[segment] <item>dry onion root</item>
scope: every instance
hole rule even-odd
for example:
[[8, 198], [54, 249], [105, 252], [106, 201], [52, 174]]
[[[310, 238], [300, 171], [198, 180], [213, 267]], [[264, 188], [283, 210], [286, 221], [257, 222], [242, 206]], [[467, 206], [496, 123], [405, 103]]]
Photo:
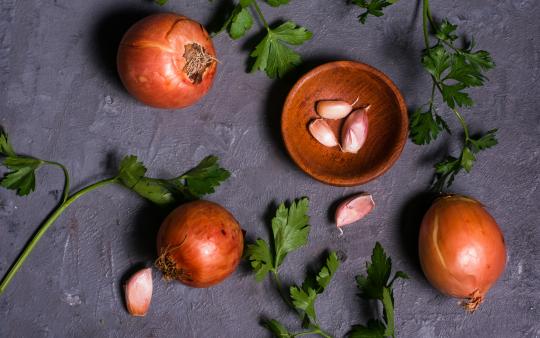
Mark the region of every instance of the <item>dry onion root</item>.
[[493, 218], [478, 201], [468, 197], [455, 195], [438, 198], [433, 204], [424, 217], [420, 228], [419, 245], [419, 251], [421, 266], [429, 282], [437, 289], [447, 295], [462, 299], [462, 304], [467, 311], [474, 312], [483, 301], [486, 294], [503, 272], [506, 264], [506, 253], [504, 237], [499, 227]]

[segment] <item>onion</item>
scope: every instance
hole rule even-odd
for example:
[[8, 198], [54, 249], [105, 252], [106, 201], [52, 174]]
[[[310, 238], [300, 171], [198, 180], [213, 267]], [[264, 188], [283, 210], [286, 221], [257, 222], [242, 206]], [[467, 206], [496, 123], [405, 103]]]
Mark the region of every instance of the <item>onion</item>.
[[238, 265], [243, 251], [243, 235], [242, 230], [237, 222], [229, 212], [218, 204], [206, 201], [195, 201], [183, 205], [175, 209], [163, 222], [158, 233], [157, 244], [159, 257], [156, 262], [157, 267], [161, 270], [167, 280], [175, 279], [187, 285], [195, 287], [208, 287], [219, 283], [232, 274]]
[[419, 243], [419, 251], [421, 266], [429, 282], [437, 289], [447, 295], [463, 299], [462, 305], [472, 313], [483, 300], [487, 292], [496, 281], [504, 270], [506, 262], [506, 252], [503, 234], [493, 218], [478, 201], [464, 196], [454, 195], [438, 198], [425, 215], [420, 228]]
[[125, 34], [118, 49], [117, 62], [118, 71], [121, 79], [128, 92], [147, 105], [159, 108], [180, 108], [190, 106], [204, 96], [211, 86], [216, 72], [216, 56], [212, 41], [204, 28], [201, 24], [186, 17], [172, 13], [162, 13], [149, 16], [135, 23]]

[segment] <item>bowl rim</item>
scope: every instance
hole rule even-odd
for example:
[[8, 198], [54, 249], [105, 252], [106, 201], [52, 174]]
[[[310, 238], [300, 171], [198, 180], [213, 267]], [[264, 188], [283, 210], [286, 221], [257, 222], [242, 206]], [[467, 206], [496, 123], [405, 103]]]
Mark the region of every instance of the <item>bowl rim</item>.
[[[349, 60], [327, 62], [312, 69], [302, 76], [291, 89], [288, 94], [282, 109], [281, 124], [281, 132], [283, 141], [288, 154], [293, 161], [302, 171], [320, 182], [331, 185], [344, 187], [361, 185], [371, 181], [379, 177], [388, 171], [395, 163], [399, 158], [404, 148], [407, 138], [409, 130], [409, 119], [407, 107], [403, 96], [398, 88], [388, 76], [374, 67], [365, 63]], [[338, 67], [349, 67], [364, 71], [374, 75], [384, 82], [391, 90], [398, 102], [402, 128], [400, 130], [397, 146], [379, 170], [370, 175], [368, 175], [364, 172], [351, 178], [346, 178], [324, 175], [320, 175], [312, 171], [300, 161], [292, 151], [293, 147], [286, 135], [284, 126], [285, 124], [285, 113], [294, 96], [305, 82], [323, 72]]]

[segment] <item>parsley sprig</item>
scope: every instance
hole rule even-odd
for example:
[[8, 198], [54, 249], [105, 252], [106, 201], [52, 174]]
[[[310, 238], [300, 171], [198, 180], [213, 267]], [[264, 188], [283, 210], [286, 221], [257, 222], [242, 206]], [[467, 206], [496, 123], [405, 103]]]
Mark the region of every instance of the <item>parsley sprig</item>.
[[[485, 134], [477, 136], [471, 135], [467, 124], [459, 110], [466, 107], [471, 107], [474, 103], [467, 90], [471, 88], [483, 86], [487, 79], [485, 72], [492, 69], [495, 65], [488, 51], [475, 49], [474, 41], [463, 47], [458, 47], [455, 43], [458, 39], [457, 26], [445, 19], [438, 23], [433, 19], [429, 5], [429, 0], [423, 0], [423, 31], [425, 46], [421, 61], [424, 68], [431, 76], [432, 80], [431, 96], [428, 103], [411, 113], [410, 122], [410, 137], [413, 142], [420, 145], [427, 144], [436, 139], [442, 131], [452, 133], [445, 119], [438, 112], [435, 95], [439, 93], [443, 101], [458, 120], [463, 130], [464, 136], [462, 148], [458, 157], [449, 156], [435, 165], [435, 179], [433, 183], [433, 188], [438, 191], [452, 184], [456, 175], [462, 171], [470, 172], [476, 161], [476, 154], [497, 144], [496, 134], [497, 129], [488, 130]], [[360, 21], [364, 23], [368, 15], [383, 16], [382, 9], [392, 3], [391, 1], [375, 0], [368, 1], [360, 0], [354, 0], [355, 4], [366, 9], [365, 13], [361, 14]], [[430, 41], [429, 29], [433, 30], [434, 44]]]
[[[220, 30], [216, 34], [226, 30], [231, 38], [235, 40], [244, 37], [248, 31], [252, 28], [254, 19], [252, 13], [256, 13], [263, 24], [265, 31], [264, 37], [262, 39], [250, 54], [253, 61], [251, 68], [251, 73], [258, 70], [266, 72], [267, 76], [271, 78], [282, 77], [293, 68], [301, 63], [301, 56], [289, 46], [300, 45], [311, 39], [312, 33], [305, 28], [298, 25], [291, 21], [288, 21], [276, 27], [271, 27], [264, 16], [257, 0], [239, 0], [232, 12]], [[266, 3], [273, 7], [288, 4], [289, 0], [267, 0]]]
[[400, 278], [405, 279], [409, 278], [405, 272], [397, 271], [390, 281], [392, 267], [391, 258], [387, 256], [379, 242], [377, 242], [372, 252], [371, 261], [366, 263], [367, 275], [360, 275], [356, 277], [357, 286], [360, 291], [360, 296], [364, 299], [381, 301], [383, 306], [383, 314], [382, 319], [370, 319], [366, 325], [355, 325], [349, 333], [349, 337], [354, 338], [372, 338], [395, 337], [394, 309], [393, 284], [396, 279]]
[[325, 263], [317, 274], [309, 276], [305, 279], [301, 286], [294, 285], [289, 288], [289, 293], [285, 294], [279, 275], [279, 269], [288, 254], [307, 244], [310, 229], [308, 212], [309, 208], [309, 201], [306, 197], [297, 201], [293, 201], [287, 209], [284, 202], [280, 204], [272, 221], [272, 230], [273, 240], [270, 244], [262, 239], [257, 239], [255, 243], [247, 246], [246, 256], [255, 272], [256, 280], [260, 282], [270, 273], [271, 273], [280, 293], [287, 304], [296, 311], [302, 322], [302, 326], [308, 330], [292, 334], [283, 324], [276, 320], [271, 319], [264, 322], [264, 326], [268, 329], [277, 337], [295, 337], [310, 334], [317, 334], [324, 337], [332, 337], [320, 328], [315, 308], [315, 303], [318, 297], [328, 286], [339, 265], [339, 260], [335, 252], [330, 252]]
[[0, 158], [3, 158], [1, 164], [9, 170], [0, 180], [0, 186], [13, 190], [20, 196], [25, 196], [35, 190], [36, 182], [36, 172], [42, 165], [52, 165], [62, 168], [65, 178], [64, 187], [62, 197], [58, 205], [38, 229], [1, 281], [0, 286], [0, 294], [2, 294], [22, 265], [44, 234], [69, 206], [81, 197], [92, 191], [104, 186], [112, 184], [119, 184], [133, 191], [157, 205], [168, 208], [172, 208], [182, 202], [193, 200], [214, 192], [215, 188], [230, 176], [229, 172], [219, 166], [217, 157], [209, 156], [202, 160], [196, 167], [177, 177], [170, 179], [159, 179], [145, 176], [147, 169], [134, 155], [126, 156], [121, 161], [118, 173], [113, 177], [102, 180], [81, 189], [71, 194], [70, 189], [70, 176], [65, 166], [56, 162], [43, 160], [17, 154], [9, 141], [7, 133], [0, 129]]

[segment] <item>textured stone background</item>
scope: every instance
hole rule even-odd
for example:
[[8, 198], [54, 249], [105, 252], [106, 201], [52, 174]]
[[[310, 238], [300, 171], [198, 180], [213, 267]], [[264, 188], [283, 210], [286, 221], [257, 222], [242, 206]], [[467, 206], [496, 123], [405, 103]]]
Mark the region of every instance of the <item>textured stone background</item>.
[[[251, 237], [266, 236], [265, 219], [274, 202], [306, 195], [312, 200], [310, 245], [288, 257], [282, 273], [287, 283], [300, 282], [305, 275], [304, 263], [314, 264], [327, 248], [342, 250], [348, 258], [317, 305], [322, 326], [342, 337], [353, 323], [364, 322], [372, 314], [367, 304], [355, 297], [354, 276], [362, 271], [376, 240], [381, 241], [393, 258], [395, 267], [409, 272], [413, 280], [396, 284], [397, 330], [400, 337], [540, 337], [539, 175], [540, 95], [540, 4], [537, 0], [475, 1], [432, 1], [434, 15], [446, 15], [464, 31], [473, 32], [480, 47], [491, 51], [497, 64], [486, 87], [472, 92], [478, 104], [465, 114], [474, 132], [499, 127], [500, 146], [481, 154], [472, 174], [459, 176], [452, 190], [479, 198], [501, 225], [508, 244], [508, 264], [505, 272], [489, 294], [489, 299], [475, 315], [465, 315], [455, 300], [443, 296], [430, 287], [420, 271], [415, 249], [418, 222], [427, 206], [424, 192], [430, 181], [433, 162], [459, 147], [457, 139], [444, 137], [431, 146], [420, 147], [408, 142], [397, 164], [381, 178], [362, 187], [338, 188], [320, 184], [300, 172], [285, 154], [279, 135], [280, 108], [288, 90], [301, 74], [326, 60], [351, 59], [367, 62], [387, 73], [399, 85], [411, 108], [426, 101], [430, 80], [418, 62], [422, 44], [420, 17], [416, 1], [402, 1], [387, 10], [385, 16], [361, 27], [354, 18], [359, 12], [341, 1], [297, 0], [280, 9], [263, 8], [272, 22], [285, 18], [292, 19], [314, 31], [314, 39], [299, 49], [306, 63], [284, 80], [270, 81], [265, 75], [245, 73], [250, 38], [234, 42], [224, 35], [214, 39], [221, 63], [213, 89], [200, 103], [188, 109], [173, 111], [156, 110], [139, 104], [124, 91], [115, 73], [115, 50], [121, 35], [131, 23], [148, 14], [163, 10], [178, 11], [209, 25], [223, 9], [219, 2], [172, 0], [164, 9], [141, 0], [2, 0], [0, 4], [0, 122], [9, 132], [18, 151], [67, 164], [78, 187], [113, 173], [118, 159], [129, 152], [138, 155], [151, 169], [151, 174], [168, 176], [190, 167], [207, 154], [217, 154], [234, 175], [211, 199], [221, 203], [233, 212]], [[269, 334], [258, 324], [262, 317], [277, 318], [296, 330], [298, 324], [268, 281], [258, 285], [244, 266], [222, 285], [208, 289], [191, 289], [175, 283], [164, 283], [155, 272], [155, 290], [151, 311], [146, 318], [130, 318], [123, 305], [121, 282], [134, 266], [154, 259], [154, 236], [162, 217], [142, 199], [119, 187], [108, 187], [83, 198], [69, 209], [46, 234], [0, 301], [0, 336], [5, 337], [241, 337], [263, 337]], [[0, 273], [4, 273], [34, 230], [56, 203], [63, 176], [58, 170], [47, 168], [39, 172], [37, 192], [24, 199], [4, 190], [0, 190]], [[343, 196], [364, 190], [374, 194], [378, 207], [364, 221], [348, 228], [340, 239], [330, 220], [330, 208]], [[446, 110], [453, 127], [458, 127]]]

